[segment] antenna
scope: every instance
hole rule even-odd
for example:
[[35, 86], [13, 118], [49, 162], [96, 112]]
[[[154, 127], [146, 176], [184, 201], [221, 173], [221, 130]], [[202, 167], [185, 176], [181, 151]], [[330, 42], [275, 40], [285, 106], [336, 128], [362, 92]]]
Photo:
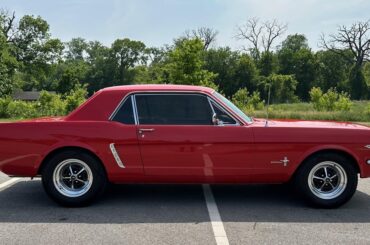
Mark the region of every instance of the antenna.
[[268, 127], [269, 114], [269, 110], [270, 96], [271, 88], [271, 84], [269, 84], [268, 87], [268, 97], [266, 109], [266, 118], [265, 127]]

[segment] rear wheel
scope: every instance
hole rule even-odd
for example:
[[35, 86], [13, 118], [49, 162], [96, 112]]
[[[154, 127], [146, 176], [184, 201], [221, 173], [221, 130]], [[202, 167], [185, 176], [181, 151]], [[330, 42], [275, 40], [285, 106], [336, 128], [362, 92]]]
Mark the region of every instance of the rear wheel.
[[358, 179], [357, 172], [350, 160], [345, 157], [344, 156], [332, 153], [327, 153], [318, 155], [308, 159], [298, 171], [295, 177], [295, 185], [301, 195], [311, 204], [317, 207], [328, 208], [334, 208], [344, 204], [351, 199], [356, 190]]
[[51, 158], [46, 164], [42, 172], [42, 180], [45, 191], [54, 201], [64, 206], [85, 206], [89, 204], [100, 195], [103, 193], [107, 182], [104, 169], [98, 160], [94, 157], [84, 152], [74, 151], [67, 151], [58, 154]]

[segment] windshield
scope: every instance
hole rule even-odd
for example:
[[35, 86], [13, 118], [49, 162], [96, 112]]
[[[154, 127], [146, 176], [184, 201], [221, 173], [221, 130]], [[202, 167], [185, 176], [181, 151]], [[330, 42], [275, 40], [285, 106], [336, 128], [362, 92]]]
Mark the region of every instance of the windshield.
[[251, 123], [254, 121], [249, 117], [230, 101], [226, 98], [220, 94], [216, 92], [213, 93], [213, 94], [224, 103], [240, 117], [244, 119], [243, 120], [247, 121], [245, 122]]

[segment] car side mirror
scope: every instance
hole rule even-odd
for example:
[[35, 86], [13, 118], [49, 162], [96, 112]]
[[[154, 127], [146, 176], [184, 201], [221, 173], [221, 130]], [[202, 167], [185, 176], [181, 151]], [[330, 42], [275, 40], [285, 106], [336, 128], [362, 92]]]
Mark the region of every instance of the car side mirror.
[[222, 126], [224, 125], [223, 121], [222, 121], [219, 119], [218, 118], [216, 113], [214, 113], [212, 117], [212, 121], [213, 125]]

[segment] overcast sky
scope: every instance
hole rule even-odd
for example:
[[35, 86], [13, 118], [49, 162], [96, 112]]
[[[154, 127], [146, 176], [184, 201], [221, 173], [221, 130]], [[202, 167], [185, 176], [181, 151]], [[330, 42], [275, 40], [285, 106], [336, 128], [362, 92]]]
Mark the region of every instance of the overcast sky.
[[358, 20], [364, 21], [370, 19], [370, 0], [101, 0], [0, 0], [0, 7], [16, 12], [17, 17], [27, 14], [39, 15], [50, 24], [52, 35], [66, 41], [74, 37], [82, 37], [88, 40], [98, 40], [109, 46], [116, 38], [129, 38], [143, 41], [148, 46], [159, 46], [172, 43], [173, 38], [180, 36], [185, 30], [204, 26], [213, 28], [219, 31], [217, 46], [230, 46], [235, 49], [241, 47], [243, 43], [234, 39], [236, 25], [241, 24], [250, 17], [258, 17], [262, 20], [276, 19], [289, 25], [287, 34], [302, 33], [306, 35], [312, 48], [316, 49], [321, 32], [328, 33], [335, 32], [337, 26], [343, 24], [347, 25]]

